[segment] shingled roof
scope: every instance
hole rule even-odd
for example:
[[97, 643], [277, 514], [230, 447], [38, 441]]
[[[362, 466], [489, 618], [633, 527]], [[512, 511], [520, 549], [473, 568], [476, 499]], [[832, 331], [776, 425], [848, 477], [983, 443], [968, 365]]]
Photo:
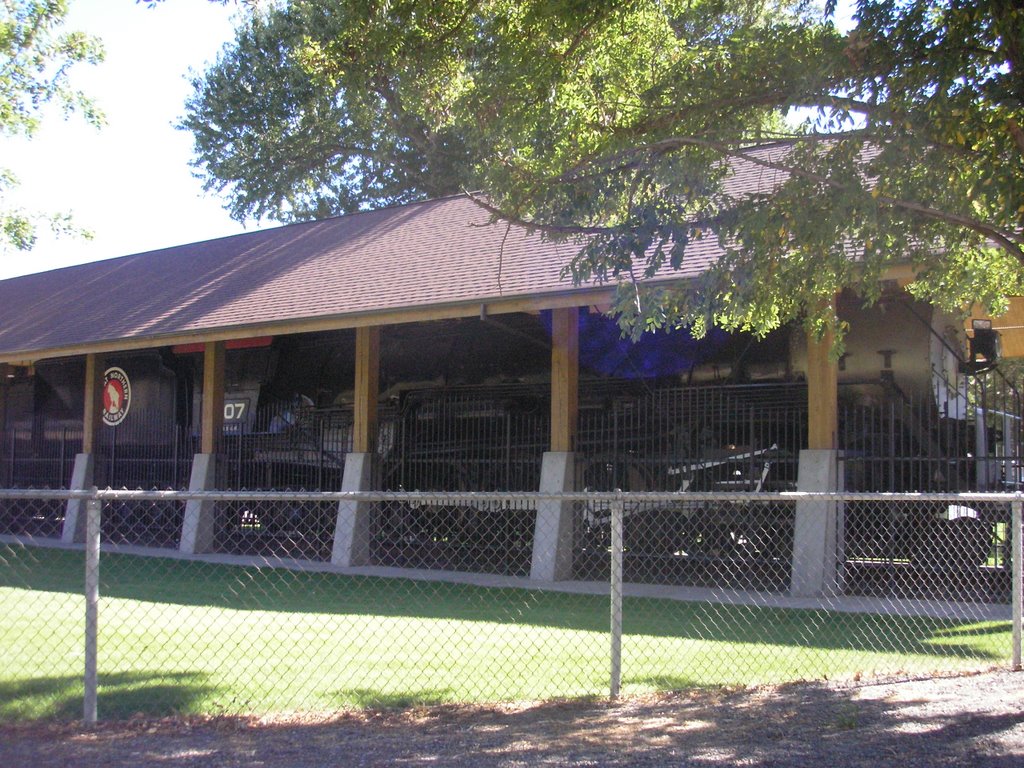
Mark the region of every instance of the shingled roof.
[[[521, 226], [491, 221], [488, 212], [463, 195], [200, 242], [0, 281], [0, 361], [15, 362], [85, 352], [156, 346], [188, 340], [210, 340], [474, 314], [483, 306], [491, 313], [586, 303], [596, 287], [575, 287], [560, 274], [578, 249], [573, 243], [553, 243]], [[683, 278], [699, 273], [721, 254], [714, 237], [690, 245]], [[734, 163], [735, 185], [760, 190], [775, 183], [774, 174], [750, 163]]]

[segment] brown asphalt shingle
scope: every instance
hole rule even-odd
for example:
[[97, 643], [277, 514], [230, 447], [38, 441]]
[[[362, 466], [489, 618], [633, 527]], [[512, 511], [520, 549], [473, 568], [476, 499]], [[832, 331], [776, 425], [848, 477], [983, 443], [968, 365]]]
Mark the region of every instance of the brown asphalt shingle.
[[[578, 249], [573, 243], [553, 243], [518, 226], [489, 222], [489, 214], [464, 195], [228, 237], [0, 281], [0, 356], [10, 360], [45, 357], [47, 351], [89, 345], [117, 346], [117, 340], [163, 338], [249, 326], [415, 309], [441, 305], [474, 305], [503, 299], [541, 296], [573, 290], [560, 273]], [[721, 254], [715, 237], [691, 243], [682, 277], [694, 276]], [[733, 183], [742, 189], [762, 189], [774, 182], [771, 171], [739, 161]]]

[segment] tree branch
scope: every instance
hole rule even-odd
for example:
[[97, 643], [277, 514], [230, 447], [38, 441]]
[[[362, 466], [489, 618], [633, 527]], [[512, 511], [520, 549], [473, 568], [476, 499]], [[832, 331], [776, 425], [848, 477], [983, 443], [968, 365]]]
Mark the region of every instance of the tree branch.
[[[756, 165], [806, 179], [840, 191], [850, 191], [849, 187], [826, 176], [799, 168], [793, 164], [764, 159], [750, 154], [747, 149], [734, 147], [721, 142], [695, 137], [674, 137], [634, 148], [630, 152], [642, 152], [650, 154], [664, 153], [687, 146], [708, 148], [725, 156], [738, 158]], [[915, 202], [878, 194], [874, 198], [877, 202], [914, 213], [928, 219], [964, 227], [976, 232], [993, 241], [1024, 264], [1024, 234], [1008, 232], [975, 219]]]
[[480, 194], [464, 190], [464, 194], [475, 204], [492, 215], [495, 219], [500, 220], [532, 230], [561, 235], [596, 235], [609, 234], [618, 230], [614, 227], [602, 227], [571, 225], [561, 225], [543, 224], [513, 216], [488, 202]]
[[[1021, 246], [1024, 242], [1024, 236], [1018, 233], [1007, 232], [975, 219], [939, 209], [916, 202], [879, 194], [874, 199], [889, 206], [919, 214], [926, 218], [967, 228], [993, 240], [1024, 264], [1024, 250]], [[701, 145], [714, 149], [730, 156], [739, 157], [760, 166], [789, 173], [800, 178], [804, 178], [840, 191], [849, 191], [849, 187], [820, 174], [804, 170], [794, 165], [765, 160], [711, 141], [698, 140]]]
[[[726, 143], [697, 137], [674, 137], [640, 146], [609, 156], [608, 161], [632, 158], [631, 162], [620, 163], [617, 168], [623, 171], [640, 163], [639, 154], [648, 156], [666, 153], [687, 146], [704, 147], [725, 156], [740, 159], [765, 168], [808, 180], [839, 191], [850, 191], [850, 187], [822, 174], [806, 170], [790, 163], [766, 159], [750, 154], [749, 148], [735, 147]], [[923, 218], [969, 229], [992, 241], [1024, 265], [1024, 234], [1006, 231], [976, 219], [909, 200], [879, 194], [872, 197], [875, 202], [914, 214]], [[620, 228], [588, 226], [544, 224], [511, 216], [474, 193], [465, 192], [472, 201], [495, 217], [530, 229], [558, 235], [601, 235], [616, 232]], [[722, 220], [720, 215], [692, 220], [690, 224], [695, 227], [711, 228]], [[554, 178], [553, 181], [565, 183], [585, 178], [571, 172]], [[827, 137], [813, 136], [814, 140], [820, 141]]]

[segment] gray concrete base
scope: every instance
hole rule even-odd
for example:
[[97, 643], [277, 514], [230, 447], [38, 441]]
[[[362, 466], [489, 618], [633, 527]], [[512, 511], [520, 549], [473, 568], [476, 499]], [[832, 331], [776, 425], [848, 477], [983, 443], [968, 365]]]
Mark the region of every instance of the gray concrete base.
[[[342, 567], [362, 566], [370, 564], [370, 518], [373, 506], [371, 502], [341, 501], [338, 506], [337, 518], [332, 548], [331, 564]], [[372, 490], [375, 453], [348, 453], [345, 458], [342, 491], [349, 492], [367, 491]]]
[[[573, 502], [540, 501], [537, 508], [530, 578], [535, 581], [551, 582], [569, 579], [572, 575], [573, 525]], [[571, 452], [546, 452], [543, 456], [539, 492], [544, 493], [558, 493], [574, 490], [575, 472], [575, 454]]]
[[[181, 538], [179, 544], [179, 549], [182, 553], [191, 554], [209, 552], [213, 548], [214, 530], [215, 502], [202, 500], [187, 500], [186, 505]], [[216, 455], [199, 453], [194, 456], [189, 491], [216, 490]]]
[[[67, 501], [61, 539], [66, 544], [85, 542], [86, 500], [82, 499], [71, 499]], [[93, 486], [95, 465], [94, 455], [90, 453], [80, 453], [75, 456], [70, 490], [87, 490]]]
[[[833, 596], [840, 593], [841, 589], [839, 570], [843, 537], [843, 513], [841, 503], [820, 501], [798, 501], [796, 507], [790, 596], [795, 597]], [[842, 479], [837, 450], [802, 450], [799, 459], [798, 490], [810, 492], [830, 492], [842, 489]]]

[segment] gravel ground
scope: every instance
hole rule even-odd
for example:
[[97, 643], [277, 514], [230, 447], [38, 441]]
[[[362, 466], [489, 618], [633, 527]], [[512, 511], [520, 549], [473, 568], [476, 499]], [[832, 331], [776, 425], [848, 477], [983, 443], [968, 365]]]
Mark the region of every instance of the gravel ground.
[[1000, 670], [969, 676], [888, 683], [804, 684], [739, 690], [674, 693], [606, 701], [563, 702], [501, 707], [443, 706], [404, 711], [349, 713], [331, 717], [172, 719], [106, 722], [91, 731], [74, 724], [49, 723], [0, 727], [0, 766], [38, 768], [58, 766], [121, 768], [147, 766], [222, 768], [356, 766], [454, 765], [478, 768], [529, 766], [817, 766], [848, 768], [898, 764], [902, 768], [1024, 766], [1024, 674]]

